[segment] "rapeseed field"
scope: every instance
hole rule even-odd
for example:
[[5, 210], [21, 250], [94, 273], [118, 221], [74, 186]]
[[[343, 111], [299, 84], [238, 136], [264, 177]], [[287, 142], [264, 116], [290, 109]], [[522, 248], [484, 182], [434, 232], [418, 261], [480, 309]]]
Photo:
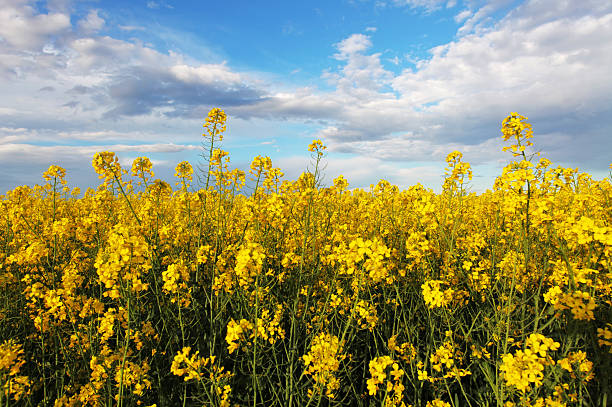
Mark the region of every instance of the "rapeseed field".
[[229, 154], [219, 148], [226, 130], [226, 114], [214, 108], [205, 121], [203, 160], [197, 167], [185, 161], [176, 165], [176, 186], [156, 179], [149, 158], [136, 158], [130, 171], [122, 168], [114, 152], [96, 153], [92, 163], [102, 185], [83, 193], [66, 185], [66, 170], [53, 165], [43, 174], [44, 186], [14, 188], [0, 198], [0, 406], [399, 406], [403, 407], [516, 406], [605, 406], [612, 395], [612, 185], [570, 168], [554, 167], [550, 161], [531, 153], [533, 132], [526, 118], [513, 112], [501, 123], [509, 161], [491, 190], [479, 195], [465, 191], [473, 171], [460, 152], [451, 152], [441, 194], [417, 185], [403, 191], [383, 180], [368, 190], [352, 189], [341, 175], [327, 188], [321, 184], [326, 147], [317, 139], [308, 147], [312, 166], [295, 181], [287, 181], [268, 157], [256, 156], [248, 173], [229, 169]]

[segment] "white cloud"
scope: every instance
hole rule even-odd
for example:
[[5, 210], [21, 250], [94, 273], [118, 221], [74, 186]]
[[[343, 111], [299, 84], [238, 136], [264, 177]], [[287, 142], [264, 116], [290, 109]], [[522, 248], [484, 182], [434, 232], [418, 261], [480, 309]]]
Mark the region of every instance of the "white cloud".
[[468, 18], [459, 29], [457, 34], [464, 35], [488, 27], [489, 20], [489, 16], [512, 0], [494, 0], [487, 3], [474, 12], [470, 12], [464, 16]]
[[401, 61], [401, 59], [397, 56], [396, 56], [392, 58], [388, 58], [387, 61], [388, 61], [395, 65], [399, 65]]
[[31, 50], [37, 50], [41, 48], [49, 37], [59, 35], [63, 33], [70, 28], [70, 19], [69, 15], [57, 12], [57, 13], [40, 14], [32, 7], [20, 1], [15, 2], [4, 0], [0, 2], [0, 35], [8, 44], [17, 48]]
[[148, 1], [146, 4], [148, 8], [152, 9], [156, 9], [165, 8], [171, 9], [174, 7], [164, 1]]
[[[500, 121], [513, 110], [531, 117], [536, 134], [542, 134], [540, 146], [550, 158], [566, 165], [594, 168], [605, 165], [609, 158], [604, 152], [612, 149], [609, 133], [612, 128], [612, 83], [608, 72], [612, 62], [612, 11], [598, 6], [596, 13], [586, 13], [587, 6], [571, 7], [572, 2], [563, 2], [555, 19], [555, 7], [545, 7], [551, 2], [533, 1], [515, 9], [497, 24], [484, 31], [478, 28], [489, 15], [504, 6], [507, 2], [499, 1], [486, 8], [462, 30], [466, 33], [455, 41], [431, 49], [431, 58], [419, 61], [416, 70], [407, 70], [396, 76], [381, 68], [379, 53], [367, 54], [373, 45], [369, 37], [362, 34], [353, 35], [336, 45], [340, 53], [334, 56], [346, 64], [338, 71], [327, 72], [325, 76], [336, 88], [335, 92], [322, 95], [286, 96], [283, 101], [291, 100], [305, 111], [316, 114], [317, 99], [327, 102], [332, 122], [316, 135], [328, 142], [332, 151], [399, 161], [424, 159], [438, 161], [455, 148], [464, 152], [467, 160], [476, 164], [510, 159], [501, 152]], [[381, 86], [390, 85], [395, 92], [395, 96], [383, 92]], [[546, 8], [545, 17], [535, 11]], [[313, 101], [302, 106], [301, 100]]]
[[339, 60], [346, 60], [351, 56], [355, 54], [361, 53], [365, 51], [371, 47], [372, 43], [369, 36], [362, 34], [354, 34], [335, 45], [340, 52], [333, 57]]
[[209, 64], [197, 66], [179, 65], [175, 65], [170, 68], [170, 72], [179, 80], [188, 84], [199, 83], [226, 83], [229, 87], [233, 84], [240, 83], [242, 79], [241, 75], [233, 72], [224, 64]]
[[125, 132], [113, 130], [105, 130], [101, 131], [61, 131], [57, 133], [57, 137], [67, 140], [74, 140], [93, 141], [100, 142], [106, 140], [119, 140], [136, 142], [147, 141], [158, 138], [157, 134], [145, 131], [127, 131]]
[[373, 46], [370, 37], [363, 34], [354, 34], [335, 45], [339, 52], [333, 56], [338, 60], [347, 62], [340, 73], [336, 74], [326, 74], [327, 79], [343, 92], [350, 93], [354, 95], [366, 93], [377, 92], [391, 77], [391, 73], [385, 70], [380, 60], [381, 53], [369, 55], [363, 53]]
[[71, 65], [78, 69], [82, 72], [86, 72], [95, 67], [96, 70], [109, 70], [114, 71], [126, 66], [134, 63], [140, 65], [150, 63], [159, 62], [161, 55], [153, 49], [107, 36], [101, 37], [84, 37], [75, 39], [69, 43], [69, 47], [74, 53], [70, 58]]
[[[331, 168], [365, 182], [376, 177], [400, 179], [430, 168], [432, 177], [449, 150], [459, 149], [472, 164], [496, 163], [506, 157], [501, 153], [500, 122], [510, 111], [517, 111], [531, 118], [538, 144], [550, 158], [578, 167], [607, 166], [612, 145], [612, 82], [608, 72], [612, 62], [612, 6], [599, 1], [526, 1], [494, 25], [488, 19], [509, 4], [503, 0], [486, 3], [471, 1], [463, 12], [456, 14], [456, 21], [463, 24], [455, 40], [431, 49], [429, 58], [414, 61], [417, 67], [397, 73], [385, 69], [370, 35], [355, 33], [336, 43], [335, 65], [322, 75], [332, 87], [331, 91], [268, 84], [255, 74], [237, 71], [227, 64], [216, 61], [195, 61], [177, 53], [157, 51], [135, 40], [127, 41], [95, 33], [105, 24], [99, 13], [93, 10], [73, 29], [64, 4], [42, 15], [26, 2], [11, 2], [0, 9], [0, 86], [0, 149], [1, 171], [11, 165], [19, 166], [16, 157], [47, 164], [52, 159], [90, 161], [88, 155], [105, 147], [128, 153], [175, 154], [194, 150], [189, 134], [212, 106], [224, 106], [230, 117], [313, 122], [313, 136], [322, 137], [334, 154], [349, 153], [357, 157], [330, 161]], [[419, 0], [396, 2], [398, 6], [433, 8], [448, 6], [453, 2]], [[420, 170], [404, 167], [410, 162], [425, 162]], [[41, 144], [83, 144], [87, 145], [34, 147]]]
[[18, 128], [0, 127], [0, 145], [5, 144], [10, 144], [15, 143], [22, 142], [26, 140], [28, 135], [28, 129], [24, 128]]
[[118, 25], [118, 26], [121, 30], [128, 31], [145, 31], [146, 29], [146, 28], [142, 26], [126, 25]]
[[460, 23], [467, 19], [468, 18], [472, 15], [472, 12], [470, 10], [466, 9], [458, 13], [454, 18], [455, 22]]
[[19, 111], [13, 108], [7, 107], [0, 107], [0, 116], [6, 116], [13, 115], [19, 112]]
[[5, 144], [0, 144], [0, 159], [8, 161], [23, 161], [25, 157], [35, 158], [38, 157], [43, 163], [48, 161], [51, 157], [66, 156], [78, 156], [92, 158], [95, 153], [103, 151], [112, 151], [116, 153], [129, 152], [154, 153], [175, 153], [190, 150], [198, 150], [201, 146], [193, 145], [178, 145], [170, 143], [143, 144], [135, 145], [118, 144], [104, 145], [74, 146], [39, 146], [28, 144], [7, 143]]
[[95, 33], [102, 29], [105, 24], [105, 20], [98, 15], [99, 11], [97, 10], [90, 10], [87, 16], [83, 19], [79, 21], [78, 25], [81, 30], [85, 33], [90, 34]]
[[427, 12], [432, 12], [439, 9], [444, 6], [447, 8], [453, 8], [456, 4], [456, 0], [393, 0], [393, 4], [396, 6], [400, 6], [402, 7], [407, 6], [411, 8], [423, 8]]

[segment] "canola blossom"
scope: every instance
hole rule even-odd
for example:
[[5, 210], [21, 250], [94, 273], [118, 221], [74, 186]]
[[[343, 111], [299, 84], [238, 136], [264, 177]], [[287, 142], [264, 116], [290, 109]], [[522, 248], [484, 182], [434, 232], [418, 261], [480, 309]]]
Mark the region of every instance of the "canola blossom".
[[551, 161], [532, 153], [534, 132], [526, 117], [512, 112], [500, 125], [510, 159], [491, 189], [480, 195], [468, 192], [473, 170], [459, 151], [450, 152], [441, 194], [416, 185], [404, 191], [384, 180], [368, 189], [352, 189], [343, 175], [324, 185], [326, 146], [318, 139], [304, 149], [311, 158], [309, 169], [292, 182], [265, 156], [256, 156], [246, 172], [231, 168], [230, 154], [221, 149], [227, 128], [227, 114], [215, 107], [204, 121], [201, 163], [178, 162], [173, 185], [156, 178], [150, 158], [137, 157], [128, 172], [113, 152], [96, 153], [91, 163], [102, 184], [83, 192], [69, 187], [70, 173], [55, 164], [42, 174], [43, 186], [20, 186], [0, 197], [0, 405], [107, 406], [432, 406], [603, 406], [612, 394], [612, 179], [597, 180], [577, 169], [555, 167]]

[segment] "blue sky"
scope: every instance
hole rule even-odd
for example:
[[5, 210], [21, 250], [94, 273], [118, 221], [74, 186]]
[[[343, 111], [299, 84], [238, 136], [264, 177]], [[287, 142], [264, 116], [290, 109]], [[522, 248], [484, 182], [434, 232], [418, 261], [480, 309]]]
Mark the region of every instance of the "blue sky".
[[203, 119], [212, 107], [224, 108], [230, 118], [223, 148], [231, 154], [232, 166], [246, 169], [254, 155], [267, 155], [293, 180], [308, 167], [307, 144], [319, 137], [328, 147], [326, 183], [342, 173], [353, 187], [365, 187], [384, 178], [404, 189], [418, 183], [439, 192], [447, 154], [458, 149], [475, 170], [471, 188], [477, 193], [489, 188], [510, 157], [501, 151], [500, 125], [505, 116], [514, 111], [529, 117], [534, 129], [536, 148], [556, 165], [578, 167], [599, 179], [607, 177], [612, 155], [612, 5], [602, 1], [538, 0], [436, 0], [238, 1], [230, 2], [153, 0], [143, 1], [0, 0], [0, 174], [0, 194], [19, 185], [42, 183], [41, 173], [52, 163], [66, 167], [69, 185], [83, 187], [99, 185], [90, 162], [95, 151], [114, 150], [127, 169], [136, 156], [151, 157], [157, 177], [172, 181], [173, 167], [183, 159], [197, 164]]

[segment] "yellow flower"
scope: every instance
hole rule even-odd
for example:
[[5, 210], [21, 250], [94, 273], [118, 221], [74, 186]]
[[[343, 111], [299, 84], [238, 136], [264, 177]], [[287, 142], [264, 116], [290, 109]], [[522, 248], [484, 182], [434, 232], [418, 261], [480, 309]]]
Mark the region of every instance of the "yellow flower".
[[67, 184], [66, 183], [65, 179], [66, 171], [62, 167], [54, 165], [51, 165], [46, 172], [43, 173], [43, 177], [46, 181], [50, 181], [53, 178], [59, 179], [60, 183], [63, 185]]
[[29, 394], [30, 380], [27, 376], [17, 376], [21, 368], [25, 363], [23, 356], [24, 352], [22, 346], [11, 339], [4, 342], [0, 345], [0, 391], [3, 392], [3, 396], [11, 397], [18, 401], [23, 397]]
[[544, 295], [544, 301], [553, 305], [554, 305], [559, 301], [560, 295], [562, 291], [561, 287], [557, 286], [552, 286]]
[[612, 353], [612, 324], [607, 323], [605, 328], [597, 328], [597, 331], [598, 341], [599, 346], [609, 346], [610, 348], [610, 353]]
[[200, 372], [202, 367], [208, 363], [208, 359], [198, 358], [199, 350], [193, 355], [189, 356], [192, 347], [184, 347], [174, 358], [170, 369], [173, 374], [179, 376], [185, 376], [183, 381], [200, 380], [202, 376]]
[[544, 367], [555, 363], [547, 354], [548, 351], [554, 351], [558, 349], [560, 344], [552, 339], [539, 334], [534, 333], [529, 336], [525, 343], [527, 349], [523, 350], [517, 350], [515, 354], [506, 354], [502, 356], [503, 363], [500, 369], [502, 372], [507, 385], [516, 387], [520, 391], [525, 392], [529, 390], [532, 384], [536, 387], [541, 386], [544, 375]]
[[422, 292], [425, 303], [431, 308], [442, 307], [446, 306], [452, 301], [453, 297], [454, 290], [451, 289], [441, 290], [440, 287], [444, 282], [440, 280], [429, 280], [422, 284]]
[[567, 357], [562, 359], [558, 361], [558, 364], [565, 370], [571, 373], [572, 378], [576, 378], [578, 374], [581, 380], [590, 381], [594, 377], [593, 368], [593, 363], [587, 359], [586, 353], [583, 351], [578, 351], [576, 352], [571, 352]]
[[337, 336], [326, 333], [321, 333], [313, 339], [310, 350], [307, 354], [302, 356], [305, 367], [304, 373], [313, 377], [316, 385], [326, 388], [326, 396], [332, 398], [335, 392], [339, 387], [339, 382], [335, 375], [340, 367], [340, 363], [346, 356], [341, 353], [342, 347]]
[[533, 137], [532, 129], [530, 124], [526, 122], [529, 119], [515, 112], [512, 112], [509, 116], [504, 119], [502, 123], [502, 132], [504, 141], [506, 141], [512, 137], [514, 137], [518, 140], [522, 138], [529, 138]]
[[556, 342], [552, 339], [544, 336], [541, 334], [532, 333], [526, 341], [526, 346], [530, 348], [534, 353], [538, 353], [540, 357], [545, 357], [549, 350], [555, 351], [559, 349], [560, 343]]
[[430, 361], [434, 370], [441, 372], [443, 367], [447, 369], [451, 369], [454, 364], [454, 349], [453, 345], [451, 341], [446, 341], [443, 345], [436, 349], [436, 352], [430, 356]]
[[586, 291], [577, 290], [572, 293], [565, 293], [558, 296], [559, 300], [554, 305], [555, 309], [560, 310], [565, 310], [569, 309], [573, 315], [574, 318], [580, 320], [595, 320], [594, 311], [597, 306], [592, 296]]
[[323, 155], [323, 151], [327, 149], [327, 147], [323, 145], [322, 141], [320, 140], [313, 140], [311, 144], [308, 147], [308, 151], [316, 153], [318, 157], [324, 156]]
[[23, 352], [22, 345], [18, 344], [12, 339], [4, 342], [0, 347], [0, 371], [8, 372], [9, 376], [15, 376], [19, 372], [21, 367], [25, 362], [22, 358]]
[[177, 182], [176, 185], [181, 185], [186, 188], [190, 186], [189, 182], [193, 181], [193, 175], [192, 177], [194, 171], [192, 165], [187, 161], [181, 161], [175, 168], [175, 177], [181, 178], [181, 181]]
[[240, 347], [240, 341], [246, 340], [246, 335], [248, 331], [253, 330], [254, 326], [252, 323], [245, 319], [241, 319], [240, 322], [236, 322], [235, 320], [231, 319], [227, 326], [226, 341], [228, 344], [228, 350], [230, 354], [232, 353]]
[[[401, 382], [401, 380], [405, 373], [399, 366], [397, 362], [389, 356], [383, 356], [373, 359], [369, 364], [369, 369], [371, 378], [366, 381], [369, 395], [376, 395], [380, 385], [384, 386], [386, 393], [393, 392], [387, 400], [389, 406], [398, 406], [403, 405], [402, 398], [404, 387]], [[389, 366], [391, 369], [388, 376], [386, 371]]]
[[202, 136], [209, 136], [213, 141], [218, 135], [220, 142], [223, 138], [223, 133], [226, 129], [226, 124], [227, 116], [224, 111], [218, 108], [214, 108], [209, 111], [205, 124], [202, 126], [207, 129], [207, 133]]
[[99, 179], [105, 179], [105, 183], [111, 181], [115, 179], [119, 180], [124, 173], [126, 173], [122, 169], [114, 152], [104, 151], [95, 154], [92, 161], [92, 165], [96, 173], [99, 174]]
[[152, 164], [149, 158], [145, 157], [139, 157], [134, 160], [132, 165], [131, 172], [133, 176], [139, 176], [145, 180], [149, 178], [154, 176], [154, 172], [152, 170]]
[[529, 389], [531, 384], [538, 386], [542, 385], [544, 367], [537, 355], [529, 350], [524, 351], [518, 350], [515, 355], [509, 354], [504, 355], [502, 359], [503, 363], [500, 369], [504, 374], [504, 378], [508, 386], [513, 386], [524, 393]]

